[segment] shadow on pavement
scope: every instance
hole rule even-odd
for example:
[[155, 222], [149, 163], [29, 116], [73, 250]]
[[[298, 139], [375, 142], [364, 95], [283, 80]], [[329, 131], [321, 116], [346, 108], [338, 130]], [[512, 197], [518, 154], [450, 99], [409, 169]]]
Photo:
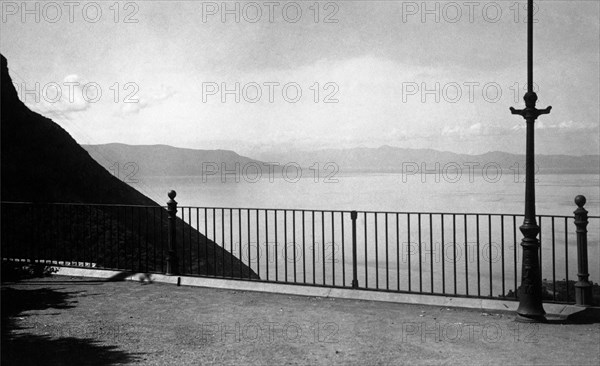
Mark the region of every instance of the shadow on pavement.
[[549, 324], [561, 324], [565, 325], [574, 324], [595, 324], [600, 323], [600, 307], [594, 307], [592, 308], [587, 308], [581, 311], [570, 316], [566, 319], [550, 319], [546, 322]]
[[139, 356], [122, 351], [116, 346], [100, 344], [98, 340], [88, 338], [60, 337], [23, 333], [17, 322], [18, 318], [28, 316], [25, 311], [50, 309], [67, 310], [75, 306], [77, 302], [70, 299], [75, 294], [71, 292], [63, 292], [48, 288], [34, 289], [16, 289], [4, 286], [1, 291], [1, 309], [2, 333], [1, 346], [2, 350], [1, 361], [3, 365], [112, 365], [121, 364], [137, 360]]

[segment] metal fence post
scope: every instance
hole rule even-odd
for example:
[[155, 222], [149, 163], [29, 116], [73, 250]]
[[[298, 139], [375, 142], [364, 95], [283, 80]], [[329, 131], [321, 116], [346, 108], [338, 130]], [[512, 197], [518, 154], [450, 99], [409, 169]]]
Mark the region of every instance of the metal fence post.
[[176, 223], [177, 203], [174, 199], [176, 196], [176, 192], [172, 190], [168, 192], [169, 201], [167, 202], [168, 210], [168, 245], [167, 266], [166, 275], [179, 275], [178, 260], [176, 250]]
[[357, 211], [351, 211], [352, 227], [352, 247], [353, 269], [353, 273], [352, 288], [357, 288], [359, 287], [358, 283], [357, 274], [357, 254], [356, 231], [356, 227]]
[[577, 240], [578, 276], [578, 281], [575, 285], [576, 305], [583, 306], [590, 306], [592, 303], [592, 287], [588, 280], [589, 276], [588, 269], [587, 242], [588, 211], [582, 207], [586, 204], [586, 199], [583, 195], [579, 195], [575, 198], [575, 202], [578, 207], [574, 212], [575, 216], [574, 222], [576, 226]]

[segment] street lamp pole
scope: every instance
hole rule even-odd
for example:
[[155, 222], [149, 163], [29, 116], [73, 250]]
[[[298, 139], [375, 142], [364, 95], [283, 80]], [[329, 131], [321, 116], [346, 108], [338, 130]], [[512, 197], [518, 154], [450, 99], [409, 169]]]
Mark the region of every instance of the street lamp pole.
[[534, 166], [535, 162], [534, 151], [534, 123], [539, 115], [550, 113], [551, 107], [540, 110], [536, 108], [537, 96], [533, 89], [533, 0], [528, 0], [527, 31], [527, 56], [528, 84], [527, 92], [524, 96], [525, 109], [517, 110], [511, 107], [511, 112], [522, 116], [526, 122], [526, 165], [525, 210], [524, 221], [520, 229], [523, 235], [522, 244], [522, 276], [521, 285], [518, 293], [519, 303], [516, 320], [524, 322], [542, 322], [546, 320], [542, 302], [542, 290], [541, 275], [538, 251], [540, 247], [540, 243], [537, 237], [541, 230], [536, 221], [535, 196], [535, 177]]

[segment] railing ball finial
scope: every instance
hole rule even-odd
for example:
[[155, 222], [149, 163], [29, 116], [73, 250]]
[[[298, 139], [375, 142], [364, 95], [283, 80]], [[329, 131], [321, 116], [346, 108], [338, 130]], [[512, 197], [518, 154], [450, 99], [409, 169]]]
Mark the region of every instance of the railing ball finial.
[[585, 196], [581, 195], [577, 195], [574, 200], [575, 204], [580, 208], [584, 208], [582, 207], [586, 204], [586, 200]]
[[172, 190], [171, 189], [168, 193], [168, 197], [172, 200], [176, 197], [176, 191]]

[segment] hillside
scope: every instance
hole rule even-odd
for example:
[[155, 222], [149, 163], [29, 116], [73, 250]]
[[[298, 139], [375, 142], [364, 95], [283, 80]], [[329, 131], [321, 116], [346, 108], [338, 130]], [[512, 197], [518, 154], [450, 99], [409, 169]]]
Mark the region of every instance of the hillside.
[[[110, 248], [97, 256], [99, 265], [111, 266], [116, 257], [121, 259], [121, 263], [128, 261], [133, 265], [127, 269], [158, 271], [157, 267], [133, 267], [135, 256], [147, 258], [152, 253], [158, 253], [158, 258], [164, 258], [162, 251], [166, 246], [167, 231], [166, 210], [157, 208], [158, 204], [115, 177], [100, 165], [63, 129], [51, 120], [30, 110], [19, 100], [8, 71], [7, 60], [1, 55], [1, 103], [0, 108], [1, 158], [2, 240], [3, 256], [9, 250], [16, 256], [22, 256], [59, 244], [51, 239], [68, 229], [69, 235], [61, 239], [63, 253], [54, 253], [52, 259], [70, 260], [74, 256], [80, 256], [102, 244], [106, 246], [106, 238], [111, 237]], [[210, 275], [223, 275], [241, 268], [245, 276], [257, 276], [230, 254], [182, 221], [177, 219], [177, 231], [184, 234], [178, 236], [176, 245], [179, 255], [192, 259], [190, 273]], [[83, 206], [67, 206], [59, 211], [44, 203], [78, 203], [140, 205], [154, 207], [142, 214], [140, 209], [131, 208], [137, 215], [120, 214], [114, 206], [97, 206], [87, 209]], [[131, 229], [138, 228], [143, 224], [152, 229], [152, 233]], [[4, 204], [10, 202], [33, 202], [33, 206]], [[145, 243], [145, 247], [137, 246], [137, 252], [133, 253], [133, 243]], [[199, 244], [193, 248], [182, 245], [192, 242]], [[33, 217], [37, 218], [32, 226]]]

